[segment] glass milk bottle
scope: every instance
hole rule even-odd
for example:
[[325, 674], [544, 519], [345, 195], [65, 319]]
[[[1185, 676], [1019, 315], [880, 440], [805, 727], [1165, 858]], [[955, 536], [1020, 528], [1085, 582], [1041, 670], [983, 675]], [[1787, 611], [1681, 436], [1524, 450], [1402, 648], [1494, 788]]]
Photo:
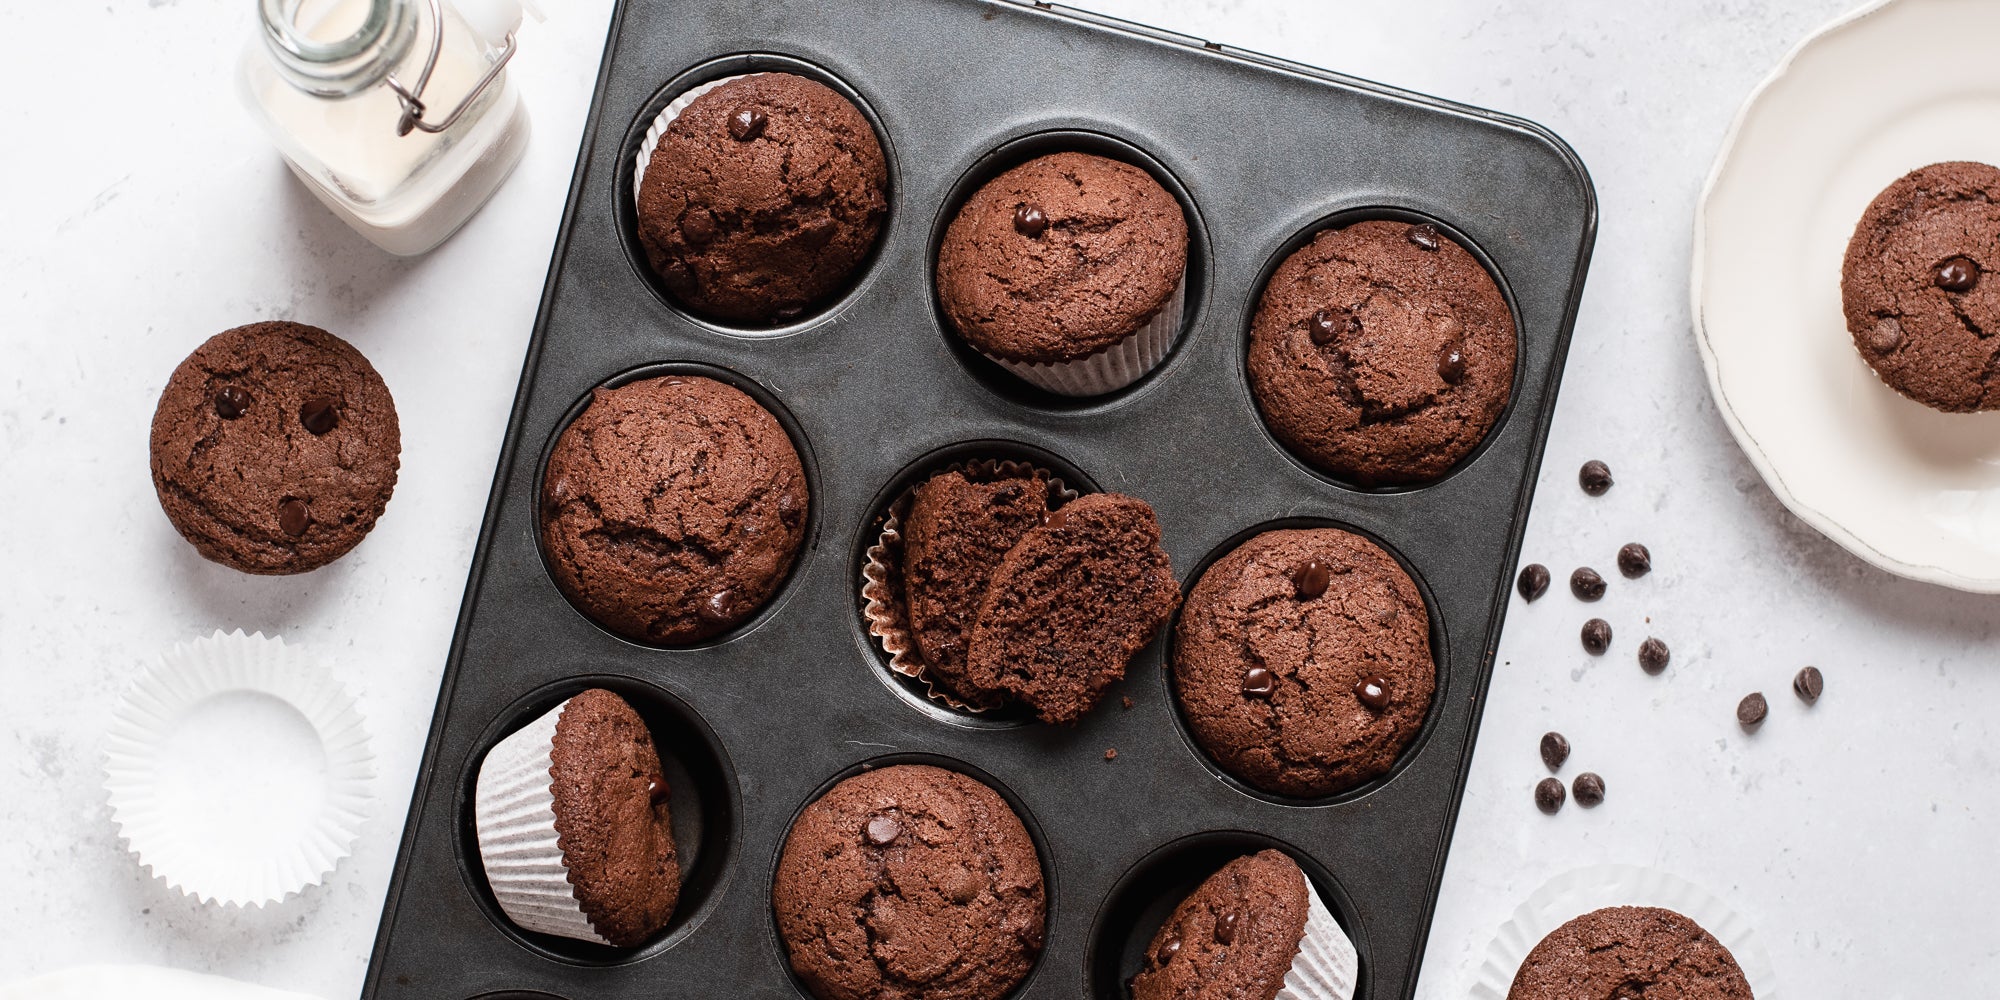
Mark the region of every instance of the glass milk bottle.
[[260, 30], [243, 57], [239, 77], [242, 97], [294, 172], [323, 204], [363, 235], [390, 253], [407, 256], [425, 253], [447, 239], [483, 205], [520, 161], [530, 132], [525, 109], [504, 68], [513, 54], [521, 10], [516, 0], [257, 0]]

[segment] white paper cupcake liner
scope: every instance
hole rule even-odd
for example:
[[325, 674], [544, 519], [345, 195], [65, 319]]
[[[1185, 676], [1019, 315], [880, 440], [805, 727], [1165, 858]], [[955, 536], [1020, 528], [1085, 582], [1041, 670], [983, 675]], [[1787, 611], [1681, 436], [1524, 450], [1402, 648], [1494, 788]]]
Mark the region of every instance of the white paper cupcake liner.
[[1350, 939], [1316, 892], [1308, 882], [1309, 911], [1299, 953], [1294, 959], [1274, 1000], [1352, 1000], [1358, 977], [1358, 955]]
[[[915, 484], [891, 502], [876, 543], [866, 550], [860, 592], [864, 602], [863, 613], [871, 634], [890, 658], [889, 667], [893, 673], [921, 682], [928, 697], [956, 710], [977, 713], [984, 710], [967, 705], [930, 683], [921, 655], [906, 622], [907, 600], [893, 591], [901, 577], [900, 564], [902, 549], [901, 516], [915, 490]], [[1059, 506], [1077, 498], [1079, 492], [1068, 487], [1057, 473], [1035, 465], [1012, 460], [977, 460], [950, 464], [935, 471], [932, 476], [953, 471], [970, 472], [989, 478], [1028, 476], [1040, 471], [1048, 479], [1050, 500]]]
[[643, 139], [636, 159], [633, 186], [635, 206], [651, 159], [661, 137], [672, 122], [697, 98], [729, 82], [761, 74], [739, 74], [724, 77], [698, 85], [681, 94], [667, 104], [649, 127]]
[[1474, 1000], [1506, 1000], [1520, 967], [1532, 949], [1549, 934], [1575, 917], [1607, 907], [1636, 906], [1663, 908], [1677, 912], [1697, 923], [1731, 952], [1757, 1000], [1775, 1000], [1779, 996], [1772, 965], [1747, 920], [1716, 897], [1676, 876], [1653, 869], [1622, 865], [1603, 865], [1579, 869], [1557, 876], [1529, 897], [1499, 930], [1486, 955], [1471, 995]]
[[1133, 383], [1162, 362], [1171, 349], [1180, 331], [1185, 303], [1186, 282], [1184, 273], [1158, 314], [1132, 334], [1100, 352], [1075, 361], [1050, 363], [1013, 361], [980, 352], [1011, 373], [1047, 391], [1071, 397], [1093, 396], [1115, 391]]
[[[373, 756], [362, 715], [326, 663], [280, 638], [219, 632], [172, 648], [128, 690], [116, 708], [105, 741], [106, 782], [113, 822], [140, 863], [173, 887], [206, 903], [259, 907], [320, 883], [351, 851], [372, 804]], [[275, 747], [230, 747], [227, 715], [196, 720], [195, 713], [216, 707], [213, 700], [239, 694], [264, 695], [299, 713], [318, 739], [318, 759], [283, 759]], [[258, 754], [257, 766], [279, 780], [278, 796], [227, 784], [241, 770], [231, 766], [231, 754]], [[218, 758], [211, 769], [180, 758], [207, 750]]]
[[475, 822], [479, 851], [488, 884], [503, 911], [517, 926], [530, 931], [609, 945], [610, 941], [596, 932], [574, 896], [555, 823], [551, 753], [557, 725], [567, 700], [495, 745], [482, 762], [475, 789]]

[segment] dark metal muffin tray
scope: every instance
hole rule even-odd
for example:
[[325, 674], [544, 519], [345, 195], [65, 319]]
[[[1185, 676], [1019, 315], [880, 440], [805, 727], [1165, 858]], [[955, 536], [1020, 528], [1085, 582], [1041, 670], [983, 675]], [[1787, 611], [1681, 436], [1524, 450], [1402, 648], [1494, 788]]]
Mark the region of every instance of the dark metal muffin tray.
[[[1019, 998], [1119, 997], [1151, 933], [1180, 895], [1231, 855], [1269, 844], [1299, 858], [1354, 939], [1362, 959], [1360, 998], [1412, 996], [1596, 224], [1593, 189], [1579, 160], [1555, 136], [1526, 122], [1079, 12], [998, 0], [765, 0], [756, 4], [629, 0], [618, 7], [363, 994], [374, 999], [553, 995], [561, 998], [798, 997], [768, 901], [777, 854], [797, 811], [838, 777], [890, 761], [927, 760], [984, 778], [1014, 803], [1042, 850], [1049, 906], [1046, 947]], [[1034, 458], [1073, 474], [1072, 485], [1130, 493], [1153, 503], [1184, 588], [1219, 554], [1260, 527], [1332, 523], [1370, 534], [1406, 564], [1430, 604], [1440, 683], [1426, 726], [1388, 777], [1332, 799], [1300, 803], [1258, 793], [1224, 776], [1188, 738], [1169, 689], [1166, 637], [1140, 655], [1103, 704], [1072, 729], [954, 713], [890, 674], [860, 615], [860, 566], [884, 505], [924, 470], [972, 455]], [[541, 561], [535, 523], [540, 470], [550, 444], [596, 385], [669, 369], [704, 371], [751, 391], [788, 425], [813, 493], [807, 540], [790, 578], [756, 618], [714, 641], [677, 650], [638, 646], [599, 628], [563, 599]], [[1379, 216], [1433, 220], [1483, 259], [1516, 311], [1520, 348], [1513, 399], [1486, 444], [1441, 481], [1419, 489], [1363, 491], [1327, 479], [1288, 454], [1262, 425], [1245, 378], [1246, 333], [1258, 293], [1280, 259], [1329, 222]], [[837, 301], [778, 330], [727, 329], [687, 314], [651, 278], [633, 232], [632, 162], [647, 124], [673, 95], [707, 78], [766, 69], [807, 73], [850, 95], [879, 129], [890, 167], [889, 212], [879, 247]], [[1107, 153], [1152, 170], [1189, 210], [1187, 324], [1172, 356], [1141, 382], [1108, 397], [1070, 401], [1037, 392], [966, 350], [942, 325], [932, 283], [932, 256], [949, 213], [977, 182], [1031, 155], [1062, 147]], [[623, 692], [647, 717], [666, 757], [686, 884], [672, 925], [644, 947], [622, 951], [523, 933], [505, 921], [483, 881], [471, 824], [471, 791], [482, 755], [503, 736], [569, 694], [595, 684]]]

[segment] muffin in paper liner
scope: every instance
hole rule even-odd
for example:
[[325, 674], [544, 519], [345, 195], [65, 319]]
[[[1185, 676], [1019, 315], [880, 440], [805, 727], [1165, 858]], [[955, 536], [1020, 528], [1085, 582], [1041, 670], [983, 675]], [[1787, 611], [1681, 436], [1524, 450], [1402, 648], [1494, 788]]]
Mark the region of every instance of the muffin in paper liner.
[[901, 569], [903, 545], [900, 523], [917, 486], [937, 475], [957, 471], [977, 480], [1029, 476], [1038, 472], [1047, 477], [1050, 509], [1061, 507], [1079, 496], [1056, 472], [1030, 463], [1013, 460], [982, 459], [949, 464], [933, 470], [900, 494], [889, 504], [877, 542], [866, 550], [861, 582], [862, 612], [870, 633], [888, 656], [891, 672], [921, 682], [928, 697], [955, 710], [978, 713], [984, 710], [965, 704], [932, 684], [926, 676], [922, 656], [909, 629]]
[[[374, 758], [362, 715], [326, 662], [279, 638], [238, 631], [176, 644], [135, 682], [116, 705], [105, 742], [106, 785], [113, 822], [142, 865], [183, 893], [226, 906], [263, 906], [322, 882], [351, 851], [373, 802]], [[282, 746], [257, 746], [256, 762], [278, 794], [230, 784], [232, 778], [255, 779], [229, 763], [243, 752], [226, 731], [231, 715], [245, 723], [251, 706], [217, 702], [245, 695], [304, 721], [318, 742], [308, 760], [286, 755]]]
[[731, 75], [700, 84], [682, 93], [667, 104], [647, 129], [636, 158], [633, 185], [633, 195], [636, 207], [645, 174], [661, 137], [674, 120], [697, 98], [729, 82], [763, 74], [752, 73]]
[[1625, 865], [1602, 865], [1578, 869], [1556, 876], [1530, 896], [1500, 928], [1489, 948], [1470, 996], [1475, 1000], [1507, 1000], [1513, 981], [1529, 953], [1549, 934], [1574, 918], [1609, 906], [1641, 906], [1668, 909], [1693, 920], [1730, 951], [1757, 1000], [1775, 1000], [1779, 996], [1772, 965], [1747, 920], [1719, 899], [1679, 877], [1654, 869]]
[[478, 848], [486, 879], [499, 905], [512, 922], [526, 930], [607, 945], [612, 942], [596, 932], [574, 894], [556, 827], [551, 757], [557, 724], [569, 701], [565, 700], [496, 745], [482, 762], [476, 784], [474, 810]]
[[1322, 900], [1319, 893], [1308, 880], [1308, 916], [1298, 953], [1294, 959], [1274, 1000], [1353, 1000], [1359, 969], [1358, 955], [1352, 942]]
[[981, 351], [982, 355], [1016, 376], [1047, 391], [1069, 397], [1086, 397], [1112, 392], [1136, 382], [1163, 361], [1179, 336], [1185, 304], [1186, 282], [1185, 272], [1158, 313], [1126, 338], [1096, 353], [1071, 362], [1027, 362], [1013, 361]]

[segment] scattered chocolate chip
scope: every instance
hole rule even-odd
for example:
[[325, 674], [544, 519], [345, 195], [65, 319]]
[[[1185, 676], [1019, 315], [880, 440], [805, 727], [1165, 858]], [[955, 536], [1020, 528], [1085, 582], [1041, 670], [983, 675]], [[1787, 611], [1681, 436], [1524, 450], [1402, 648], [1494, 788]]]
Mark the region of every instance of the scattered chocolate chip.
[[731, 136], [738, 141], [751, 141], [762, 135], [768, 123], [768, 118], [764, 110], [753, 108], [745, 108], [737, 111], [731, 115], [728, 121], [728, 129]]
[[1538, 563], [1531, 563], [1521, 570], [1517, 580], [1517, 590], [1526, 602], [1533, 602], [1545, 594], [1551, 581], [1551, 575], [1546, 566]]
[[1053, 530], [1061, 530], [1066, 526], [1068, 518], [1067, 511], [1061, 507], [1047, 513], [1043, 517], [1043, 525]]
[[1903, 335], [1899, 320], [1893, 317], [1880, 318], [1869, 334], [1868, 345], [1873, 352], [1886, 354], [1896, 349], [1902, 343]]
[[1643, 544], [1632, 542], [1621, 547], [1617, 556], [1617, 562], [1622, 575], [1630, 579], [1636, 579], [1649, 573], [1651, 568], [1650, 551]]
[[1556, 778], [1550, 777], [1541, 780], [1535, 787], [1534, 796], [1537, 807], [1546, 814], [1553, 815], [1561, 809], [1567, 797], [1567, 793], [1564, 784]]
[[302, 536], [311, 524], [311, 513], [309, 507], [305, 502], [295, 498], [287, 498], [281, 502], [279, 509], [279, 521], [281, 529], [287, 534], [295, 537]]
[[1406, 233], [1408, 240], [1424, 250], [1434, 252], [1442, 248], [1441, 235], [1435, 225], [1428, 223], [1422, 223], [1411, 226]]
[[1330, 567], [1326, 563], [1316, 559], [1311, 559], [1295, 567], [1292, 576], [1297, 597], [1302, 600], [1316, 599], [1325, 593], [1330, 583]]
[[1390, 705], [1393, 696], [1391, 682], [1385, 677], [1377, 675], [1365, 677], [1357, 682], [1353, 689], [1355, 695], [1360, 702], [1371, 711], [1380, 712], [1384, 710]]
[[1590, 655], [1601, 655], [1607, 650], [1612, 638], [1612, 630], [1608, 622], [1600, 618], [1594, 618], [1587, 621], [1581, 629], [1581, 640], [1584, 648]]
[[1227, 910], [1216, 919], [1213, 930], [1216, 942], [1227, 945], [1233, 942], [1240, 916], [1236, 910]]
[[1017, 208], [1013, 216], [1013, 225], [1017, 232], [1031, 239], [1038, 238], [1049, 228], [1049, 219], [1040, 207], [1033, 205], [1022, 205]]
[[1812, 665], [1801, 669], [1794, 678], [1793, 689], [1796, 695], [1808, 705], [1816, 704], [1824, 691], [1824, 679], [1820, 670]]
[[1449, 385], [1457, 385], [1463, 382], [1467, 372], [1467, 364], [1463, 351], [1462, 345], [1450, 344], [1440, 350], [1437, 369], [1441, 378]]
[[1342, 333], [1353, 333], [1359, 330], [1359, 320], [1351, 311], [1343, 308], [1332, 308], [1316, 310], [1308, 322], [1308, 330], [1312, 339], [1315, 344], [1324, 345], [1331, 343]]
[[1586, 494], [1594, 497], [1603, 495], [1611, 488], [1614, 482], [1608, 467], [1603, 461], [1591, 460], [1584, 463], [1579, 472], [1579, 484]]
[[1245, 673], [1241, 688], [1243, 695], [1251, 697], [1268, 698], [1275, 692], [1275, 678], [1271, 671], [1263, 667], [1252, 667]]
[[302, 404], [299, 413], [301, 423], [308, 431], [316, 436], [322, 436], [334, 429], [338, 422], [338, 400], [332, 397], [318, 396], [309, 399]]
[[736, 603], [733, 591], [725, 589], [712, 594], [698, 609], [698, 615], [711, 622], [720, 623], [729, 621], [733, 616]]
[[878, 846], [885, 846], [895, 841], [902, 831], [901, 825], [892, 815], [878, 813], [869, 817], [864, 826], [864, 834], [869, 843]]
[[1118, 755], [1116, 748], [1108, 748], [1104, 753], [1104, 759], [1107, 761], [1111, 761], [1116, 759]]
[[718, 233], [712, 214], [707, 209], [695, 208], [685, 213], [680, 222], [680, 230], [683, 237], [690, 245], [700, 246], [710, 243]]
[[1761, 692], [1753, 692], [1742, 699], [1737, 707], [1736, 716], [1740, 725], [1747, 730], [1754, 729], [1764, 721], [1768, 712], [1768, 704]]
[[1594, 569], [1587, 567], [1580, 567], [1571, 573], [1570, 588], [1574, 596], [1580, 600], [1588, 602], [1595, 602], [1603, 597], [1607, 588], [1606, 580]]
[[1584, 772], [1575, 778], [1573, 784], [1573, 792], [1575, 800], [1579, 806], [1587, 808], [1595, 807], [1603, 802], [1605, 795], [1605, 786], [1602, 777], [1593, 772]]
[[668, 785], [663, 779], [648, 779], [648, 796], [650, 804], [656, 806], [669, 800], [670, 790]]
[[1970, 291], [1978, 284], [1980, 277], [1980, 270], [1977, 264], [1969, 258], [1962, 256], [1955, 256], [1942, 261], [1935, 273], [1935, 283], [1940, 288], [1950, 292], [1961, 293]]
[[213, 407], [218, 416], [227, 420], [232, 420], [242, 415], [251, 404], [251, 396], [244, 390], [234, 386], [225, 386], [217, 391], [213, 398]]
[[1639, 647], [1637, 656], [1639, 664], [1646, 673], [1657, 676], [1666, 669], [1670, 660], [1670, 651], [1663, 641], [1655, 637], [1648, 637]]
[[1552, 731], [1543, 735], [1540, 742], [1540, 757], [1551, 771], [1558, 771], [1566, 761], [1570, 752], [1570, 742], [1560, 733]]

